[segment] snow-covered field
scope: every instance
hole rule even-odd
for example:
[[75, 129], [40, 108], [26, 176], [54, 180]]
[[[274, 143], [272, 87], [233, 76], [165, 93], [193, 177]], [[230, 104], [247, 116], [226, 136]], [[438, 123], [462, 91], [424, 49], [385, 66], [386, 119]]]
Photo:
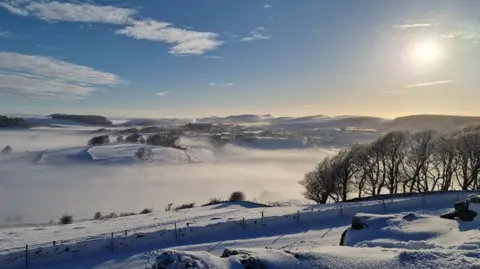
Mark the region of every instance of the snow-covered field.
[[[241, 256], [219, 258], [224, 249], [246, 249], [250, 256], [259, 261], [267, 268], [388, 268], [436, 268], [480, 268], [480, 219], [467, 223], [441, 219], [437, 216], [452, 208], [453, 203], [466, 197], [467, 193], [448, 193], [421, 197], [342, 204], [275, 207], [259, 207], [246, 203], [224, 204], [172, 212], [156, 211], [148, 215], [140, 215], [101, 221], [86, 221], [63, 226], [58, 225], [23, 228], [10, 228], [1, 230], [0, 265], [6, 268], [21, 268], [25, 266], [24, 244], [30, 245], [29, 264], [31, 268], [125, 268], [142, 269], [149, 268], [166, 248], [176, 250], [171, 256], [182, 261], [190, 260], [201, 268], [239, 268]], [[374, 214], [368, 228], [349, 235], [345, 246], [338, 246], [342, 232], [348, 227], [351, 217], [358, 212]], [[410, 212], [415, 212], [415, 218], [402, 218]], [[55, 239], [56, 246], [51, 245]]]
[[[26, 130], [0, 131], [0, 148], [11, 144], [14, 153], [0, 156], [0, 268], [25, 268], [27, 261], [29, 268], [58, 268], [97, 269], [118, 268], [147, 269], [155, 263], [170, 264], [168, 268], [185, 268], [180, 265], [190, 264], [196, 268], [247, 268], [244, 263], [251, 263], [263, 269], [310, 268], [480, 268], [480, 219], [469, 223], [440, 219], [439, 215], [452, 209], [453, 203], [465, 198], [469, 194], [458, 192], [397, 199], [338, 204], [314, 205], [302, 199], [302, 188], [297, 182], [324, 157], [337, 152], [335, 148], [308, 148], [301, 140], [278, 138], [257, 139], [251, 144], [232, 143], [218, 149], [200, 136], [181, 137], [180, 144], [188, 150], [150, 146], [154, 155], [146, 162], [134, 157], [135, 152], [146, 145], [114, 143], [105, 146], [87, 147], [86, 143], [93, 135], [94, 127], [55, 122], [59, 128], [43, 127]], [[210, 198], [227, 198], [230, 193], [239, 190], [245, 192], [247, 199], [265, 203], [280, 201], [282, 206], [268, 207], [248, 202], [226, 203], [202, 207]], [[368, 214], [370, 228], [348, 234], [345, 246], [339, 246], [341, 235], [349, 226], [352, 216], [357, 213]], [[92, 221], [95, 212], [138, 213], [145, 208], [153, 209], [152, 213]], [[309, 117], [304, 119], [283, 119], [281, 125], [309, 126], [325, 119]], [[176, 211], [165, 211], [166, 204], [172, 203], [176, 205], [196, 202], [195, 208]], [[62, 214], [73, 214], [75, 223], [67, 225], [48, 224], [57, 222]], [[227, 247], [238, 254], [227, 257], [219, 257]], [[354, 119], [353, 123], [379, 121], [379, 119]], [[415, 212], [412, 218], [402, 218], [410, 212]]]

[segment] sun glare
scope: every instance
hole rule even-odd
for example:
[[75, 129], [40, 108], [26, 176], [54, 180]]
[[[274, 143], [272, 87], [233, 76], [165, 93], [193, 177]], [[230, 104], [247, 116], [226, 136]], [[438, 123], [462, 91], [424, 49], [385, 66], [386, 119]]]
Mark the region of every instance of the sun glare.
[[416, 43], [413, 47], [411, 51], [411, 56], [414, 63], [423, 65], [426, 64], [431, 64], [439, 61], [442, 55], [440, 47], [438, 43], [434, 42], [424, 42], [420, 43]]

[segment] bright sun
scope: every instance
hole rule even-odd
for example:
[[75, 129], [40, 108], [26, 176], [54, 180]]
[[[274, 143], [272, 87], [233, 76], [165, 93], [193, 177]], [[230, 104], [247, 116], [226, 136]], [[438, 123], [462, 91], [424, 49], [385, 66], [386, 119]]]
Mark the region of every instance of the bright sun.
[[421, 43], [415, 43], [411, 51], [412, 62], [423, 65], [426, 64], [431, 64], [439, 61], [442, 55], [440, 47], [438, 43], [434, 42], [425, 42]]

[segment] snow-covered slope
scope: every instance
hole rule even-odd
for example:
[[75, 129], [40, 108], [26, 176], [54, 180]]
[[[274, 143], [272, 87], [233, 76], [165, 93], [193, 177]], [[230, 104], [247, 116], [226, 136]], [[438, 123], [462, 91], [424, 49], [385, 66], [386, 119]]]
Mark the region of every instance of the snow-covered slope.
[[[29, 258], [33, 268], [126, 268], [139, 269], [150, 268], [165, 247], [182, 251], [171, 254], [179, 259], [178, 266], [184, 258], [196, 260], [202, 266], [193, 268], [238, 268], [242, 257], [218, 258], [225, 248], [248, 249], [249, 256], [263, 264], [267, 268], [432, 268], [478, 268], [480, 259], [480, 235], [477, 222], [466, 224], [439, 219], [438, 215], [451, 209], [453, 203], [466, 197], [467, 193], [450, 193], [413, 198], [326, 205], [259, 208], [251, 208], [241, 204], [208, 206], [175, 212], [155, 212], [149, 215], [141, 215], [102, 221], [86, 221], [64, 226], [50, 226], [23, 228], [11, 228], [1, 230], [3, 250], [0, 254], [0, 264], [6, 268], [19, 268], [24, 265], [24, 244], [32, 243]], [[360, 231], [356, 237], [351, 237], [349, 243], [353, 247], [338, 247], [341, 234], [348, 226], [352, 215], [360, 212], [386, 214], [374, 216], [375, 222], [370, 228]], [[416, 212], [418, 218], [402, 220], [408, 212]], [[52, 247], [53, 239], [58, 243]], [[204, 251], [208, 252], [187, 252], [183, 251]]]

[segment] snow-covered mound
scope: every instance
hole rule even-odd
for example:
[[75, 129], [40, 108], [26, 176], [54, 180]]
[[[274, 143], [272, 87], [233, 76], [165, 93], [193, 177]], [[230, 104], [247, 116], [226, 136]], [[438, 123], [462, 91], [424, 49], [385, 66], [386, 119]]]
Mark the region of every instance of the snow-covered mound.
[[480, 224], [480, 220], [469, 222], [455, 221], [443, 219], [437, 216], [423, 215], [417, 213], [413, 214], [401, 214], [386, 215], [364, 214], [358, 214], [355, 216], [368, 226], [362, 230], [348, 229], [346, 234], [344, 243], [346, 246], [361, 247], [375, 247], [390, 248], [413, 249], [445, 249], [468, 250], [474, 250], [478, 251], [480, 256], [480, 235], [479, 230]]
[[6, 157], [0, 159], [1, 162], [10, 162], [22, 160], [42, 164], [56, 165], [63, 164], [83, 164], [87, 163], [110, 164], [127, 164], [140, 162], [135, 156], [135, 153], [141, 148], [147, 147], [152, 150], [152, 154], [148, 162], [158, 164], [175, 164], [198, 163], [212, 163], [216, 161], [214, 154], [211, 150], [194, 148], [186, 150], [156, 146], [148, 146], [140, 144], [112, 144], [108, 145], [91, 147], [75, 147], [37, 152], [21, 153]]
[[235, 269], [239, 268], [252, 269], [266, 269], [271, 268], [282, 269], [341, 268], [357, 269], [362, 268], [376, 269], [419, 268], [478, 268], [480, 264], [480, 255], [476, 252], [467, 251], [447, 252], [439, 250], [431, 251], [418, 251], [412, 250], [396, 251], [380, 249], [366, 249], [334, 247], [320, 247], [306, 251], [288, 251], [269, 249], [227, 249], [221, 257], [212, 255], [206, 252], [196, 252], [166, 251], [160, 254], [156, 259], [153, 269], [182, 269], [186, 268], [201, 269]]

